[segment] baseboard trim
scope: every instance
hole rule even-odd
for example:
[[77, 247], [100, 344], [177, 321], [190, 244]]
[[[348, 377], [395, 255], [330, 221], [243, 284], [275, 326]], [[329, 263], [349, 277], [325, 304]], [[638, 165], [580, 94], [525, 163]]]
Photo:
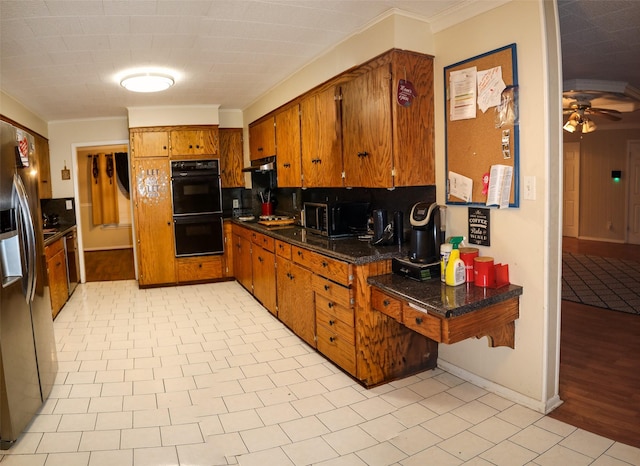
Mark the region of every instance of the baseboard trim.
[[464, 380], [498, 395], [508, 400], [531, 409], [542, 414], [546, 414], [554, 409], [562, 403], [557, 395], [546, 402], [534, 399], [483, 378], [447, 362], [439, 359], [437, 365], [442, 369]]

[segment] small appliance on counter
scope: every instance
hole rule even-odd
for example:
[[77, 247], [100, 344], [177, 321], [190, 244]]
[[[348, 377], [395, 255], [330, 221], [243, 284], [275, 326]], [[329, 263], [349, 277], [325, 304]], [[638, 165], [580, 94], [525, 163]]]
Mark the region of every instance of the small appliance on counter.
[[308, 231], [332, 238], [357, 236], [367, 232], [367, 226], [369, 202], [351, 202], [319, 203], [305, 202], [303, 207], [304, 219], [304, 225]]
[[392, 259], [392, 272], [421, 281], [440, 277], [440, 245], [445, 241], [446, 231], [446, 206], [441, 206], [436, 203], [418, 202], [412, 208], [410, 216], [410, 223], [412, 227], [409, 254], [407, 258]]

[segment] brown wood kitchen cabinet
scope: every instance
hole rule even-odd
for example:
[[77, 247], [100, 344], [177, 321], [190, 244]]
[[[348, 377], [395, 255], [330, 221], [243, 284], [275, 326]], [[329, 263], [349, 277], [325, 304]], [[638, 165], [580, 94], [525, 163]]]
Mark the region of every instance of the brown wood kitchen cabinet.
[[312, 271], [296, 264], [291, 261], [291, 245], [285, 242], [276, 240], [277, 299], [278, 305], [278, 318], [301, 338], [311, 346], [316, 348], [316, 318], [314, 306], [314, 292], [312, 286]]
[[52, 199], [52, 187], [51, 178], [50, 161], [49, 144], [47, 139], [37, 134], [34, 134], [35, 147], [35, 151], [38, 167], [39, 195], [40, 199]]
[[222, 188], [229, 188], [244, 187], [245, 183], [242, 170], [243, 166], [243, 128], [220, 128], [219, 133], [220, 171]]
[[277, 112], [275, 115], [276, 131], [277, 171], [277, 181], [278, 187], [301, 187], [302, 183], [301, 160], [301, 143], [300, 116], [299, 105], [295, 104]]
[[175, 250], [170, 181], [170, 163], [167, 157], [134, 157], [131, 163], [132, 192], [134, 207], [134, 217], [136, 237], [139, 286], [146, 286], [177, 283], [176, 271]]
[[249, 129], [250, 160], [254, 160], [277, 155], [276, 154], [276, 136], [275, 118], [273, 114], [270, 115], [250, 124]]
[[233, 225], [232, 228], [233, 267], [234, 275], [237, 280], [244, 288], [253, 294], [252, 258], [251, 260], [251, 232], [247, 229], [237, 225]]
[[[342, 116], [343, 158], [346, 187], [385, 187], [421, 185], [431, 185], [435, 183], [433, 92], [433, 57], [408, 51], [392, 50], [349, 72], [353, 77], [342, 84]], [[410, 81], [417, 94], [408, 106], [403, 106], [396, 101], [400, 79]]]
[[340, 87], [331, 86], [321, 91], [305, 96], [300, 103], [301, 151], [303, 182], [303, 187], [343, 187], [342, 172], [343, 168], [342, 159], [342, 136], [340, 114]]
[[170, 142], [170, 155], [172, 159], [188, 159], [211, 158], [218, 158], [219, 149], [218, 126], [206, 126], [206, 127], [171, 129], [169, 134]]
[[277, 315], [276, 271], [275, 264], [275, 240], [271, 237], [255, 232], [251, 232], [251, 239], [252, 244], [251, 251], [251, 256], [253, 284], [253, 294], [272, 314]]
[[47, 273], [50, 292], [50, 297], [53, 317], [55, 318], [68, 299], [69, 295], [67, 276], [67, 271], [63, 237], [53, 243], [45, 246], [45, 253]]
[[169, 157], [169, 130], [149, 127], [150, 128], [130, 128], [130, 148], [132, 158], [149, 157]]

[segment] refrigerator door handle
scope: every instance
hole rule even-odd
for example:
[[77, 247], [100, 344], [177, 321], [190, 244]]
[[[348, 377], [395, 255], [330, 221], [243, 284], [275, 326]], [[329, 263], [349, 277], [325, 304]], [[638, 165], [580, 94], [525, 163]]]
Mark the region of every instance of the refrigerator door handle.
[[25, 188], [21, 178], [16, 174], [14, 174], [13, 187], [13, 192], [14, 204], [16, 208], [16, 213], [19, 235], [24, 240], [23, 245], [25, 249], [26, 263], [26, 277], [24, 291], [26, 301], [29, 303], [33, 300], [35, 295], [36, 275], [36, 247], [35, 230]]

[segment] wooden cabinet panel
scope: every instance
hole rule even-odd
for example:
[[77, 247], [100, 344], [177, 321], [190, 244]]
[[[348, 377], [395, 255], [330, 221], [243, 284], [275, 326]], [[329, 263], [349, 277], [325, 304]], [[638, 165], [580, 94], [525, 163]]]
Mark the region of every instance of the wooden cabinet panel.
[[253, 281], [252, 274], [251, 245], [250, 239], [242, 235], [250, 233], [245, 228], [234, 226], [232, 230], [233, 246], [233, 262], [234, 276], [243, 287], [252, 293], [252, 285]]
[[52, 310], [52, 314], [54, 319], [69, 298], [69, 292], [67, 278], [67, 273], [65, 253], [63, 243], [64, 239], [60, 239], [54, 243], [45, 247], [45, 252], [47, 272]]
[[414, 309], [407, 305], [403, 305], [402, 314], [402, 322], [409, 328], [435, 341], [440, 342], [442, 341], [442, 330], [441, 319], [425, 312]]
[[343, 168], [342, 157], [342, 134], [340, 112], [340, 89], [336, 87], [331, 87], [323, 91], [303, 98], [300, 103], [301, 143], [301, 151], [303, 186], [308, 187], [343, 187], [342, 172]]
[[291, 244], [280, 240], [276, 240], [275, 243], [275, 249], [277, 256], [279, 256], [289, 260], [291, 259], [291, 251], [292, 247]]
[[402, 321], [402, 302], [399, 300], [383, 293], [376, 288], [372, 288], [371, 301], [372, 308], [389, 316], [399, 321]]
[[292, 105], [286, 109], [278, 112], [275, 116], [276, 127], [277, 177], [277, 181], [278, 187], [299, 187], [302, 185], [301, 168], [301, 147], [300, 118], [299, 105]]
[[275, 254], [257, 246], [253, 246], [251, 254], [253, 281], [253, 294], [272, 314], [277, 315], [276, 301], [277, 297], [276, 292], [276, 281]]
[[168, 158], [143, 158], [141, 159], [132, 159], [132, 174], [134, 210], [134, 217], [136, 228], [136, 234], [139, 282], [140, 286], [176, 283], [174, 235], [172, 216], [170, 181], [170, 171]]
[[218, 138], [218, 127], [213, 128], [183, 129], [170, 130], [170, 154], [172, 158], [189, 158], [201, 156], [217, 157], [219, 145]]
[[219, 279], [223, 277], [223, 260], [222, 256], [202, 256], [198, 257], [181, 258], [177, 259], [177, 274], [179, 282], [186, 282], [210, 280], [215, 279]]
[[311, 284], [312, 273], [308, 270], [294, 264], [290, 261], [278, 255], [276, 259], [277, 267], [277, 286], [278, 318], [301, 338], [314, 348], [316, 347], [316, 316], [314, 306], [314, 295]]
[[167, 157], [169, 154], [169, 131], [160, 131], [143, 128], [132, 128], [130, 131], [130, 148], [132, 153], [132, 157]]
[[292, 246], [292, 255], [293, 261], [307, 267], [315, 273], [341, 284], [346, 285], [350, 284], [352, 280], [352, 265], [348, 263], [337, 260], [296, 246]]
[[244, 175], [242, 171], [243, 165], [243, 128], [224, 128], [219, 130], [220, 173], [221, 175], [221, 184], [222, 188], [227, 188], [244, 187], [245, 184]]
[[250, 161], [276, 155], [275, 122], [275, 118], [272, 116], [259, 122], [249, 126]]
[[255, 232], [251, 232], [251, 241], [258, 246], [270, 252], [275, 252], [275, 239], [271, 237]]
[[318, 323], [317, 328], [317, 346], [318, 350], [347, 372], [355, 376], [356, 372], [356, 363], [355, 348], [353, 344], [348, 341], [341, 335], [337, 333], [334, 329], [323, 324]]
[[223, 277], [234, 277], [234, 252], [235, 248], [233, 244], [232, 226], [232, 222], [223, 222], [224, 233], [224, 237], [223, 272]]
[[49, 145], [47, 139], [36, 134], [34, 135], [35, 147], [35, 154], [37, 162], [37, 167], [39, 187], [39, 199], [52, 199], [52, 188], [51, 177], [50, 162]]
[[312, 285], [315, 292], [322, 295], [331, 300], [339, 303], [346, 307], [353, 306], [354, 300], [352, 289], [338, 284], [321, 276], [313, 274]]
[[345, 177], [345, 187], [393, 187], [392, 169], [391, 69], [388, 64], [373, 69], [343, 84], [342, 89], [343, 158]]

